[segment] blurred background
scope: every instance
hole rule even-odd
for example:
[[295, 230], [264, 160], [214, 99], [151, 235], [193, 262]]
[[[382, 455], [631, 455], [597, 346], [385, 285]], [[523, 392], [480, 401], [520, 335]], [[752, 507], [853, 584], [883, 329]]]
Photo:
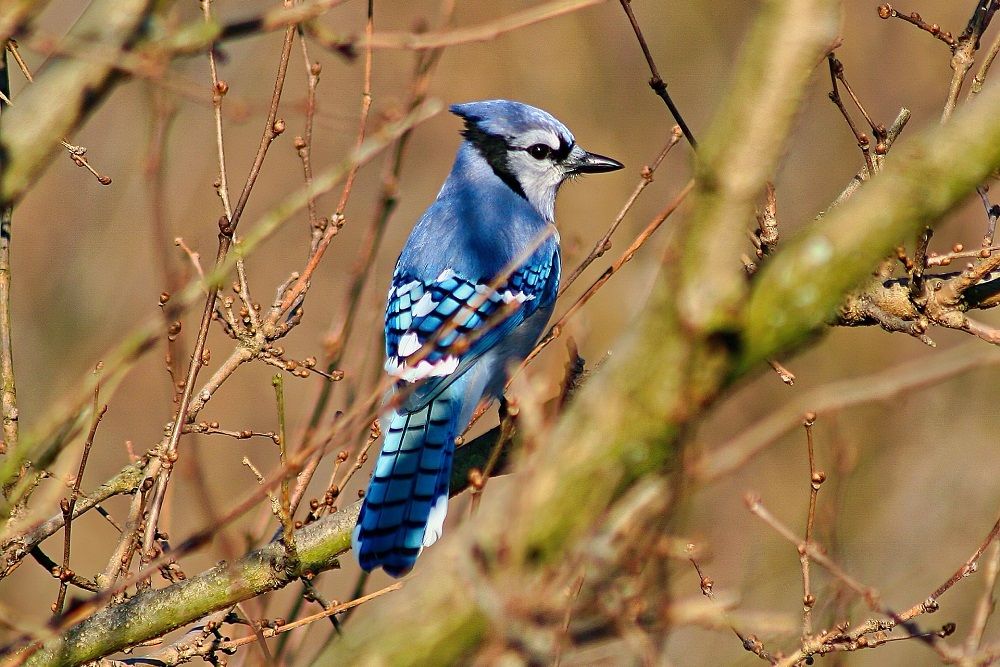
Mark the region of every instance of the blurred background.
[[[165, 284], [161, 257], [190, 274], [190, 262], [171, 240], [179, 235], [210, 264], [221, 207], [212, 184], [217, 172], [207, 58], [198, 56], [176, 61], [162, 80], [132, 80], [120, 85], [69, 142], [86, 146], [91, 164], [114, 180], [107, 188], [60, 154], [15, 212], [13, 233], [14, 341], [21, 429], [28, 429], [138, 322], [155, 311]], [[817, 456], [830, 481], [819, 494], [818, 537], [852, 576], [880, 590], [886, 603], [899, 610], [923, 600], [969, 556], [993, 523], [1000, 503], [997, 372], [991, 365], [893, 398], [820, 416], [815, 429]], [[485, 98], [514, 98], [546, 109], [570, 126], [582, 146], [626, 163], [623, 171], [568, 184], [556, 209], [567, 269], [574, 267], [600, 237], [668, 137], [674, 121], [648, 86], [645, 62], [618, 3], [609, 2], [486, 41], [448, 48], [432, 78], [429, 95], [447, 104]], [[720, 591], [737, 596], [740, 610], [782, 613], [795, 621], [802, 605], [797, 551], [745, 510], [743, 495], [751, 489], [783, 520], [802, 532], [809, 495], [804, 433], [796, 428], [734, 474], [710, 485], [693, 487], [676, 530], [709, 552], [701, 563]], [[880, 20], [873, 0], [844, 0], [840, 50], [849, 81], [874, 118], [888, 125], [903, 105], [914, 113], [901, 141], [938, 122], [951, 74], [948, 47], [903, 22]], [[636, 0], [632, 4], [672, 95], [697, 138], [706, 132], [727, 85], [757, 3]], [[806, 352], [783, 361], [797, 377], [788, 388], [767, 368], [731, 393], [694, 435], [699, 447], [717, 449], [800, 392], [909, 361], [929, 360], [970, 337], [951, 331], [929, 331], [938, 348], [873, 328], [832, 330]], [[414, 221], [432, 200], [452, 164], [461, 122], [444, 111], [416, 129], [403, 164], [396, 211], [377, 255], [330, 415], [373, 384], [381, 360], [383, 299], [394, 261]], [[779, 224], [787, 236], [825, 209], [864, 162], [829, 93], [826, 63], [817, 67], [776, 180]], [[268, 440], [239, 441], [219, 436], [184, 436], [166, 529], [176, 541], [206, 523], [205, 501], [223, 509], [250, 492], [256, 481], [239, 460], [246, 454], [265, 472], [277, 466], [277, 451]], [[128, 463], [128, 441], [137, 453], [155, 445], [172, 416], [171, 385], [160, 346], [134, 369], [110, 402], [82, 485], [91, 490]], [[301, 325], [281, 343], [290, 357], [322, 356], [324, 337], [344, 313], [349, 271], [376, 208], [384, 154], [361, 172], [346, 211], [347, 222], [315, 276]], [[219, 73], [230, 86], [224, 105], [230, 190], [239, 192], [259, 141], [281, 44], [280, 32], [225, 43]], [[608, 355], [643, 303], [669, 242], [670, 221], [572, 322], [569, 331], [590, 365]], [[311, 57], [322, 64], [312, 158], [317, 171], [341, 162], [355, 141], [364, 67], [311, 44]], [[279, 113], [289, 127], [272, 148], [243, 219], [243, 232], [303, 181], [292, 137], [302, 133], [307, 74], [296, 44]], [[225, 385], [200, 416], [227, 429], [276, 430], [271, 366], [250, 363]], [[590, 284], [691, 176], [691, 151], [683, 142], [673, 150], [618, 230], [613, 249], [576, 283], [557, 315]], [[248, 259], [250, 282], [256, 300], [269, 304], [276, 286], [303, 265], [310, 239], [304, 211]], [[730, 633], [682, 627], [669, 638], [667, 658], [676, 665], [760, 664]], [[374, 53], [372, 127], [397, 116], [405, 103], [414, 60], [412, 52], [382, 48]], [[57, 583], [30, 562], [0, 585], [0, 601], [37, 623], [46, 621]], [[116, 533], [92, 512], [74, 524], [73, 569], [88, 576], [103, 570]], [[375, 2], [375, 30], [407, 30], [440, 23], [438, 1]], [[976, 247], [986, 227], [982, 204], [976, 199], [941, 223], [930, 248], [943, 253], [955, 243]], [[845, 665], [935, 665], [939, 659], [924, 646], [912, 641], [839, 657]], [[862, 602], [838, 601], [837, 586], [814, 566], [817, 628], [846, 616], [856, 623], [868, 617]], [[975, 576], [944, 596], [941, 611], [920, 621], [930, 630], [952, 620], [966, 629], [983, 582]], [[285, 377], [290, 438], [297, 443], [322, 379]], [[149, 138], [161, 105], [175, 108], [163, 158], [164, 205], [153, 204]], [[915, 11], [957, 35], [963, 30], [974, 3], [909, 0], [899, 11]], [[478, 24], [533, 5], [519, 0], [457, 1], [454, 25]], [[526, 376], [554, 395], [567, 354], [561, 341], [549, 347]], [[339, 34], [359, 34], [364, 28], [365, 2], [352, 0], [328, 13], [321, 22]], [[37, 24], [40, 34], [60, 35], [75, 21], [85, 2], [51, 3]], [[356, 581], [357, 565], [345, 556], [342, 569], [319, 578], [319, 588], [343, 601]], [[213, 9], [223, 22], [255, 15], [275, 3], [218, 0]], [[254, 512], [225, 530], [241, 554], [263, 514]], [[699, 595], [698, 576], [682, 562], [670, 584], [678, 598]], [[219, 541], [180, 563], [191, 576], [225, 555]], [[788, 632], [750, 626], [770, 648], [792, 648], [798, 630]], [[209, 339], [215, 365], [228, 354], [232, 342], [214, 327]], [[192, 464], [209, 480], [210, 499], [200, 498], [192, 481]], [[196, 2], [177, 4], [178, 24], [200, 17]], [[320, 215], [331, 215], [340, 195], [337, 189], [319, 200]], [[283, 591], [267, 610], [282, 615], [296, 591]], [[321, 496], [330, 468], [325, 463], [308, 497]], [[198, 315], [185, 317], [185, 363]], [[28, 66], [40, 70], [45, 60], [23, 44]], [[157, 214], [166, 225], [166, 250], [153, 230]], [[106, 504], [117, 518], [127, 514], [127, 499]], [[367, 467], [344, 494], [346, 502], [367, 479]], [[78, 448], [56, 470], [73, 475]], [[49, 555], [61, 554], [61, 534], [44, 544]], [[469, 516], [459, 501], [448, 521]], [[1000, 326], [996, 313], [980, 313], [980, 319]], [[326, 624], [310, 636], [320, 642], [330, 630]], [[24, 84], [14, 72], [14, 96]], [[478, 430], [496, 424], [492, 412]]]

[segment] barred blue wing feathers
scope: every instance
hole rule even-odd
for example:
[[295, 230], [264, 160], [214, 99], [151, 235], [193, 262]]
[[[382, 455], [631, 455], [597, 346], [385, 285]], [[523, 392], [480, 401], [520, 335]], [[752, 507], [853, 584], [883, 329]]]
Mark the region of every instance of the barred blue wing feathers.
[[[490, 279], [465, 277], [450, 269], [443, 270], [432, 282], [421, 281], [406, 273], [396, 274], [389, 294], [386, 316], [386, 371], [403, 382], [424, 381], [406, 404], [407, 410], [419, 409], [457, 378], [477, 359], [540, 308], [550, 305], [555, 300], [560, 268], [557, 250], [524, 264], [493, 290]], [[421, 357], [418, 353], [428, 341], [434, 343], [429, 352]], [[512, 313], [503, 309], [508, 304], [516, 304]]]

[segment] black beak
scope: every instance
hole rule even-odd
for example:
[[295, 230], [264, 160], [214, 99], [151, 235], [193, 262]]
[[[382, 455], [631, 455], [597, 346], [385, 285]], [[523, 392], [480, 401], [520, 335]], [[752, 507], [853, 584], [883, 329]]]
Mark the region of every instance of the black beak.
[[577, 161], [572, 170], [575, 174], [602, 173], [614, 171], [624, 168], [623, 164], [614, 159], [593, 153], [585, 152], [582, 158]]

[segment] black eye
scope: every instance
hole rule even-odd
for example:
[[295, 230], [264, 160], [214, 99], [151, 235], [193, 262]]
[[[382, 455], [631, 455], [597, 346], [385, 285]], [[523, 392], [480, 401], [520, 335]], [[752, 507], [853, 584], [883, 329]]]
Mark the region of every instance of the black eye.
[[546, 158], [551, 154], [552, 150], [550, 147], [544, 144], [534, 144], [526, 149], [530, 156], [538, 160], [542, 160]]

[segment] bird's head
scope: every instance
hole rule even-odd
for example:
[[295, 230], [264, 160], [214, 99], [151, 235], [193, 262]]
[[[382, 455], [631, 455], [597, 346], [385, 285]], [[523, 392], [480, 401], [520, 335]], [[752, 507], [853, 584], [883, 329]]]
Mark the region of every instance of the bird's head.
[[567, 127], [547, 112], [522, 103], [505, 100], [488, 100], [452, 105], [449, 110], [464, 119], [465, 127], [462, 133], [501, 179], [518, 194], [526, 198], [539, 213], [551, 220], [556, 193], [562, 182], [577, 175], [614, 171], [624, 167], [618, 161], [585, 150], [576, 144], [574, 137]]

